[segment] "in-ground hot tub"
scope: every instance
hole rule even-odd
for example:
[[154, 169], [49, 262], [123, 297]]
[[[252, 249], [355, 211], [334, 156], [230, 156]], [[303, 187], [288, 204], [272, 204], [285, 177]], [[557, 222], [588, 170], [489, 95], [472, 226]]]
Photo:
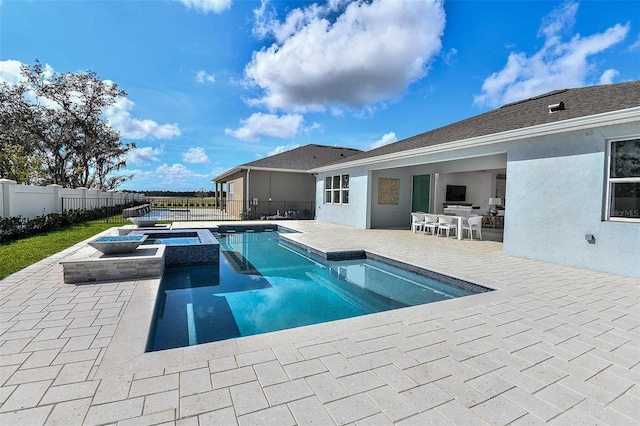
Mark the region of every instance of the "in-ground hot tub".
[[166, 245], [165, 252], [165, 267], [172, 267], [190, 266], [219, 264], [219, 243], [210, 231], [206, 229], [185, 229], [181, 230], [143, 230], [130, 232], [128, 236], [146, 235], [147, 237], [145, 244], [162, 244]]

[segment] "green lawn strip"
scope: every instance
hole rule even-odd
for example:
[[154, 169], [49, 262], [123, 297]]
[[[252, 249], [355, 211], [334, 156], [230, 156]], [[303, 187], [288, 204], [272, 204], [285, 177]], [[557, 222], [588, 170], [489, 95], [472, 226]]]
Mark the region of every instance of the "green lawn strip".
[[77, 224], [63, 230], [55, 231], [19, 240], [6, 243], [0, 245], [0, 279], [4, 278], [28, 266], [84, 240], [118, 224], [101, 222], [85, 222], [87, 223]]

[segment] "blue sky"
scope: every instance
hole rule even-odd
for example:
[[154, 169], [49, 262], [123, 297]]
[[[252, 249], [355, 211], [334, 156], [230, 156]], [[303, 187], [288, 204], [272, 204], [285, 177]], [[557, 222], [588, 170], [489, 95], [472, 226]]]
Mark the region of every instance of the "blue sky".
[[507, 103], [557, 89], [640, 79], [640, 7], [637, 1], [481, 1], [375, 0], [363, 2], [332, 0], [326, 2], [213, 0], [49, 1], [0, 0], [0, 81], [17, 82], [20, 63], [32, 64], [36, 58], [57, 72], [94, 70], [101, 79], [115, 81], [128, 95], [104, 113], [114, 128], [139, 148], [129, 156], [126, 172], [136, 175], [120, 189], [143, 190], [213, 190], [212, 178], [237, 165], [310, 143], [367, 149], [409, 137], [492, 109]]

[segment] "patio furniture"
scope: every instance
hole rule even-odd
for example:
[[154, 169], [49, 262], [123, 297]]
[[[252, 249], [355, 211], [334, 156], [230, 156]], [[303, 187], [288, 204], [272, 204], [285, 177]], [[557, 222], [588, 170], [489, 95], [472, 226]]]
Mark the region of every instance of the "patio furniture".
[[453, 230], [455, 233], [457, 229], [457, 224], [453, 224], [453, 217], [445, 216], [438, 216], [438, 237], [441, 233], [441, 231], [446, 230], [446, 237], [448, 238], [451, 230]]
[[425, 234], [429, 228], [430, 229], [433, 236], [436, 236], [436, 234], [438, 226], [438, 216], [436, 215], [429, 214], [425, 214], [424, 230]]
[[414, 234], [415, 233], [419, 230], [424, 233], [425, 218], [425, 214], [423, 213], [413, 212], [415, 213], [411, 213], [411, 230]]
[[496, 228], [496, 226], [500, 227], [504, 227], [504, 222], [505, 210], [502, 209], [495, 212], [487, 212], [483, 217], [483, 224]]
[[475, 209], [471, 206], [464, 206], [452, 205], [443, 209], [443, 213], [446, 215], [461, 216], [472, 216], [475, 214], [479, 213], [479, 209], [475, 208]]
[[476, 231], [480, 240], [482, 240], [482, 230], [481, 232], [482, 227], [483, 217], [481, 216], [468, 217], [466, 226], [463, 223], [463, 233], [468, 230], [470, 237], [470, 239], [473, 240], [473, 231]]

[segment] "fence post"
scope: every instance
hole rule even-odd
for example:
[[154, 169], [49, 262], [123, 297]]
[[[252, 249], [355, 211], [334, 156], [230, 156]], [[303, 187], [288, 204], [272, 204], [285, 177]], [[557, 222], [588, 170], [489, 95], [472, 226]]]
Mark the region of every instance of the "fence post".
[[81, 193], [82, 204], [81, 207], [83, 210], [86, 210], [87, 206], [86, 207], [87, 194], [88, 188], [80, 187], [75, 189], [79, 190]]
[[52, 213], [62, 213], [61, 194], [61, 190], [62, 186], [58, 184], [51, 184], [46, 186], [52, 188], [52, 190], [53, 204], [54, 208]]
[[7, 179], [0, 179], [0, 189], [1, 187], [0, 196], [1, 197], [0, 204], [0, 212], [2, 215], [2, 217], [12, 217], [15, 210], [15, 194], [17, 182], [13, 180]]

